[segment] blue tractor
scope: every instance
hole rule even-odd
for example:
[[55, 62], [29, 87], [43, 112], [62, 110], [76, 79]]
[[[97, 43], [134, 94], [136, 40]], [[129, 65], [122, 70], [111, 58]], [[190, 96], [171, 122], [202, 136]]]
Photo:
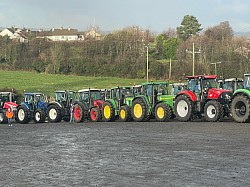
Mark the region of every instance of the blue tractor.
[[16, 120], [18, 123], [24, 124], [28, 123], [33, 119], [35, 123], [41, 123], [45, 122], [46, 118], [47, 102], [45, 101], [46, 99], [44, 94], [40, 93], [25, 93], [24, 96], [24, 102], [23, 102], [17, 107], [17, 111]]

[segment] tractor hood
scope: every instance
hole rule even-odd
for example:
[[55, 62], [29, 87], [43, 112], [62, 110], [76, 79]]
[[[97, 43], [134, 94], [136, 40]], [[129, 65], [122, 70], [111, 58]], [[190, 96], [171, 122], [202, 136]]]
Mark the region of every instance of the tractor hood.
[[232, 95], [232, 92], [229, 90], [220, 89], [214, 88], [212, 88], [208, 90], [208, 99], [218, 99], [221, 94], [224, 93], [229, 93], [229, 95]]

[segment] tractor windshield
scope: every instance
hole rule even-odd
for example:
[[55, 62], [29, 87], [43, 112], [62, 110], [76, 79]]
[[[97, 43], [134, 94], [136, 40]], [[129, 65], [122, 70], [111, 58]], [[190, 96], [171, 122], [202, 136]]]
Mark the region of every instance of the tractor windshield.
[[216, 80], [217, 79], [203, 79], [202, 83], [203, 81], [203, 87], [206, 89], [214, 88], [218, 88], [218, 84]]
[[40, 101], [43, 102], [45, 101], [45, 96], [42, 94], [36, 94], [35, 97], [35, 101], [40, 102]]

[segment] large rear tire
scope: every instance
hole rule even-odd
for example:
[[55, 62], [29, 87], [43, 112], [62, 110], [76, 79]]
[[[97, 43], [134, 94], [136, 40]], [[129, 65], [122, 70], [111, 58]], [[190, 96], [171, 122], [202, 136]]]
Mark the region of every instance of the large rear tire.
[[155, 110], [155, 117], [157, 121], [161, 122], [170, 121], [172, 115], [172, 111], [169, 105], [165, 103], [160, 103], [156, 105]]
[[48, 108], [47, 112], [48, 120], [50, 123], [54, 123], [59, 122], [62, 120], [61, 110], [58, 106], [53, 104], [54, 105], [50, 105]]
[[224, 114], [222, 105], [217, 101], [215, 100], [212, 100], [208, 101], [205, 105], [204, 109], [204, 113], [206, 121], [212, 122], [221, 121], [223, 118], [223, 114]]
[[125, 105], [123, 106], [121, 106], [119, 112], [119, 120], [123, 122], [131, 121], [131, 111], [129, 107], [130, 106]]
[[37, 123], [44, 123], [46, 118], [46, 114], [45, 111], [41, 110], [42, 109], [37, 109], [34, 113], [34, 122]]
[[84, 119], [84, 111], [83, 107], [79, 104], [74, 104], [74, 114], [73, 112], [74, 121], [77, 123], [82, 122]]
[[4, 124], [8, 123], [8, 119], [6, 115], [6, 111], [4, 110], [0, 112], [0, 123]]
[[174, 108], [175, 114], [177, 119], [180, 121], [186, 122], [187, 121], [191, 121], [193, 117], [193, 111], [192, 102], [188, 97], [184, 95], [181, 95], [177, 97], [175, 101]]
[[97, 107], [93, 107], [92, 109], [91, 107], [90, 114], [90, 118], [92, 122], [99, 122], [101, 119], [101, 113]]
[[134, 100], [132, 104], [132, 116], [134, 121], [139, 122], [144, 121], [148, 121], [150, 117], [150, 116], [147, 115], [147, 108], [146, 103], [140, 98], [138, 98]]
[[106, 122], [114, 121], [115, 119], [115, 110], [111, 102], [107, 101], [103, 104], [102, 114], [103, 120]]
[[250, 122], [250, 99], [246, 96], [242, 95], [239, 95], [235, 96], [231, 103], [231, 110], [232, 118], [237, 122], [241, 123], [245, 123]]
[[30, 122], [31, 118], [30, 119], [29, 111], [26, 107], [21, 105], [21, 107], [20, 105], [17, 109], [17, 122], [22, 124], [26, 124]]

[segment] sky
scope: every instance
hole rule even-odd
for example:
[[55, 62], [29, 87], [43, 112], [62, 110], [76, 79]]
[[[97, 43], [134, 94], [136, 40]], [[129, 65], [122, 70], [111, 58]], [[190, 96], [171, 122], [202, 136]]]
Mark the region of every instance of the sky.
[[250, 0], [10, 0], [0, 0], [0, 27], [12, 27], [10, 26], [30, 28], [43, 29], [61, 28], [60, 27], [77, 29], [80, 31], [84, 31], [93, 26], [98, 27], [102, 31], [112, 31], [121, 29], [132, 26], [138, 26], [142, 29], [148, 29], [155, 32], [163, 32], [168, 30], [169, 28], [174, 29], [180, 25], [185, 15], [190, 15], [195, 16], [203, 29], [219, 25], [221, 22], [228, 21], [235, 33], [250, 31]]

